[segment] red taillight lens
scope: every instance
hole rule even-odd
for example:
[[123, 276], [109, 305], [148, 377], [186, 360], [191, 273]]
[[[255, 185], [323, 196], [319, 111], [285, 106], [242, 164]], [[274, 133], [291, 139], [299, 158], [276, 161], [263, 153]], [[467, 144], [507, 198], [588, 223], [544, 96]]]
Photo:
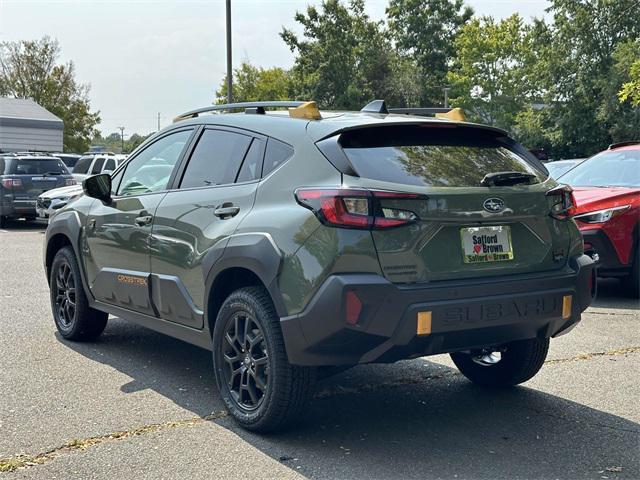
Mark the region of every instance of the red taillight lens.
[[22, 181], [19, 179], [3, 179], [2, 182], [3, 187], [8, 188], [6, 189], [19, 188], [22, 186]]
[[71, 186], [76, 185], [76, 181], [73, 179], [67, 179], [65, 183], [66, 186]]
[[373, 191], [365, 189], [323, 189], [301, 188], [296, 190], [295, 197], [299, 204], [313, 211], [323, 224], [336, 227], [363, 229], [381, 229], [397, 227], [415, 222], [418, 217], [412, 211], [393, 208], [383, 208], [380, 204], [380, 199], [414, 199], [427, 198], [419, 194], [385, 191]]
[[561, 220], [566, 220], [575, 214], [575, 199], [573, 195], [573, 191], [571, 187], [567, 185], [561, 185], [546, 192], [546, 196], [551, 199], [551, 216], [556, 219]]
[[346, 320], [348, 324], [354, 325], [358, 322], [362, 309], [362, 303], [358, 296], [357, 296], [355, 292], [350, 290], [346, 292], [345, 299], [345, 310]]

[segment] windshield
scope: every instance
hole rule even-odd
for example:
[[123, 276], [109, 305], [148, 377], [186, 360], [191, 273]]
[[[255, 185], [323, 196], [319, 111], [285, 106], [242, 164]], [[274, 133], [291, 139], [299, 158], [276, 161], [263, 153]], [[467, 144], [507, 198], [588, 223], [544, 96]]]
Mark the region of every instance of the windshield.
[[16, 159], [8, 173], [18, 175], [24, 174], [27, 175], [39, 175], [46, 174], [57, 175], [68, 174], [69, 172], [61, 160], [54, 158], [50, 159]]
[[622, 150], [606, 151], [592, 157], [560, 177], [559, 181], [575, 187], [640, 187], [640, 149]]
[[486, 174], [500, 172], [517, 172], [533, 175], [533, 183], [544, 181], [547, 175], [536, 169], [523, 157], [510, 148], [507, 142], [483, 131], [465, 128], [427, 128], [420, 126], [394, 126], [362, 129], [344, 133], [340, 139], [341, 146], [360, 177], [410, 185], [445, 187], [460, 187], [479, 186]]
[[580, 162], [578, 161], [560, 161], [558, 162], [550, 162], [545, 164], [545, 166], [549, 172], [552, 178], [556, 179], [567, 172], [572, 168]]

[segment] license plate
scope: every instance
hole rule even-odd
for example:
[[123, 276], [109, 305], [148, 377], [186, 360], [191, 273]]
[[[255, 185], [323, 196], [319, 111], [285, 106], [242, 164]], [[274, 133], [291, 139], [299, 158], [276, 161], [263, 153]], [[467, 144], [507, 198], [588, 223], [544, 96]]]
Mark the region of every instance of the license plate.
[[473, 227], [461, 229], [461, 235], [464, 263], [482, 263], [511, 260], [514, 259], [511, 241], [510, 227], [506, 226], [492, 226], [488, 227]]

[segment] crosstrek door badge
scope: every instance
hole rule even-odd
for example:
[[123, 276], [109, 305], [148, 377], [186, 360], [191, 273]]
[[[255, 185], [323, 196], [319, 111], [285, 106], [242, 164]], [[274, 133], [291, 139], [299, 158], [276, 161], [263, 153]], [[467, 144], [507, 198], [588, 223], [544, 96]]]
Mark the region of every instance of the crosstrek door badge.
[[503, 200], [499, 198], [489, 198], [485, 200], [483, 204], [483, 208], [488, 212], [493, 213], [499, 213], [505, 209], [505, 205]]
[[121, 283], [138, 286], [147, 286], [147, 279], [143, 277], [139, 277], [130, 275], [118, 274], [116, 278], [119, 283]]

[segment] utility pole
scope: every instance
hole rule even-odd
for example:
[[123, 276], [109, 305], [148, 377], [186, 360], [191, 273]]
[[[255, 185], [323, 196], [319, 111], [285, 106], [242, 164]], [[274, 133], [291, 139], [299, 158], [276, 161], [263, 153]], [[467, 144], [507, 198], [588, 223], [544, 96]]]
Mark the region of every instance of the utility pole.
[[157, 115], [157, 131], [161, 130], [160, 129], [160, 112], [158, 112]]
[[119, 127], [118, 127], [121, 133], [121, 153], [124, 153], [124, 133], [125, 127], [123, 126]]
[[226, 0], [226, 49], [227, 71], [227, 103], [232, 103], [233, 99], [232, 88], [233, 79], [232, 64], [232, 55], [231, 32], [231, 0]]
[[443, 87], [442, 89], [444, 93], [444, 108], [448, 108], [449, 106], [449, 96], [448, 96], [450, 89], [450, 87]]

